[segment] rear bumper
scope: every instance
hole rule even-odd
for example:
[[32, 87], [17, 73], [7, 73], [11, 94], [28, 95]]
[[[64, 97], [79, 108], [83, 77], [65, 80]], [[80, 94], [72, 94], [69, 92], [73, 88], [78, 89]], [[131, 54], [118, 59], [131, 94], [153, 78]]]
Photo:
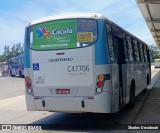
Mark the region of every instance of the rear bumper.
[[[31, 111], [45, 111], [62, 112], [85, 112], [102, 113], [111, 113], [111, 93], [106, 92], [102, 92], [104, 93], [97, 95], [92, 98], [84, 97], [32, 97], [32, 103], [30, 100], [30, 104], [33, 104], [33, 106], [27, 106], [27, 109]], [[28, 103], [27, 101], [30, 99], [26, 99], [26, 103]], [[32, 107], [35, 106], [35, 108]]]

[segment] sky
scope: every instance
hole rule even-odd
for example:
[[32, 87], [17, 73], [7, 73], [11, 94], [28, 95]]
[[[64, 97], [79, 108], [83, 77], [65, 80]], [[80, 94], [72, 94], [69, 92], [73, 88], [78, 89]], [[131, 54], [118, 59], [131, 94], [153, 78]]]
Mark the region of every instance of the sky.
[[4, 46], [6, 45], [11, 47], [13, 44], [20, 43], [24, 43], [24, 37], [25, 27], [28, 23], [41, 18], [49, 16], [67, 13], [86, 13], [84, 12], [91, 13], [100, 13], [104, 15], [112, 21], [131, 33], [148, 44], [155, 44], [155, 43], [151, 34], [147, 26], [143, 17], [140, 12], [135, 0], [0, 0], [0, 55], [3, 54], [4, 50]]

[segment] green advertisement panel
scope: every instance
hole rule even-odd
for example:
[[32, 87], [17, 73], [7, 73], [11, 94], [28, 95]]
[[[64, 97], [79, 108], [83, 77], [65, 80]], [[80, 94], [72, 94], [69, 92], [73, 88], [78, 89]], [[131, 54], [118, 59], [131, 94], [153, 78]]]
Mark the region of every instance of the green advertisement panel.
[[77, 45], [77, 21], [75, 20], [62, 20], [58, 21], [53, 21], [40, 24], [32, 26], [33, 38], [31, 46], [33, 49], [40, 50], [60, 49], [73, 48], [75, 48]]

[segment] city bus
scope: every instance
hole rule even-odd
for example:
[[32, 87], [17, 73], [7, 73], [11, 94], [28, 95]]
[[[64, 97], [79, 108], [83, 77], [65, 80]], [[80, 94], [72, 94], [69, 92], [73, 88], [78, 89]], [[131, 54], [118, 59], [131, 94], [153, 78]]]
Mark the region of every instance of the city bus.
[[0, 62], [0, 76], [8, 76], [8, 63], [6, 62]]
[[117, 112], [126, 106], [130, 108], [134, 107], [136, 96], [142, 92], [151, 82], [150, 52], [148, 46], [142, 41], [102, 15], [97, 13], [83, 13], [81, 14], [66, 14], [44, 18], [30, 23], [26, 26], [25, 35], [25, 66], [24, 70], [25, 74], [25, 92], [27, 111], [34, 111], [72, 112], [83, 113], [88, 112], [91, 113], [113, 113]]
[[13, 77], [15, 76], [24, 77], [24, 55], [22, 54], [23, 55], [19, 55], [15, 57], [9, 59], [8, 66], [9, 64], [8, 71], [10, 76]]

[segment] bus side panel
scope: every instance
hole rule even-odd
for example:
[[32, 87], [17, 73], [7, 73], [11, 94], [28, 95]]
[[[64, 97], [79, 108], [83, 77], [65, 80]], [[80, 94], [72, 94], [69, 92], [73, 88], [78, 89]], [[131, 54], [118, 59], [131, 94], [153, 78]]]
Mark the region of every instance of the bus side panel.
[[111, 76], [112, 74], [111, 78], [111, 82], [112, 94], [112, 98], [111, 96], [112, 100], [112, 104], [111, 109], [112, 107], [112, 113], [118, 112], [119, 110], [119, 75], [118, 77], [119, 74], [118, 69], [118, 65], [116, 64], [111, 64]]
[[124, 65], [122, 65], [124, 79], [125, 79], [123, 82], [123, 88], [124, 86], [123, 90], [124, 100], [123, 98], [124, 104], [127, 104], [129, 102], [130, 94], [130, 87], [132, 79], [135, 79], [135, 73], [133, 72], [134, 66], [133, 68], [133, 64], [129, 63], [127, 65], [127, 63]]
[[[104, 74], [109, 75], [109, 79], [108, 79], [104, 82], [103, 93], [96, 96], [96, 99], [99, 99], [101, 95], [104, 95], [104, 97], [101, 97], [101, 100], [97, 100], [96, 104], [97, 103], [100, 101], [102, 101], [102, 103], [101, 103], [103, 106], [100, 110], [106, 113], [111, 113], [112, 111], [112, 104], [114, 104], [113, 106], [114, 108], [116, 103], [117, 104], [118, 107], [118, 103], [118, 98], [115, 91], [113, 94], [112, 90], [112, 84], [111, 86], [113, 76], [111, 71], [111, 67], [109, 59], [109, 53], [107, 44], [106, 25], [105, 21], [104, 20], [100, 20], [98, 21], [99, 27], [99, 38], [97, 42], [97, 45], [95, 45], [95, 64], [94, 77], [98, 77], [99, 74]], [[116, 101], [112, 101], [113, 99], [112, 97], [114, 97], [114, 99], [117, 99]], [[115, 79], [117, 76], [117, 72], [115, 75]], [[113, 89], [117, 91], [119, 89]], [[115, 109], [114, 113], [115, 111], [116, 113], [117, 109]], [[113, 102], [115, 103], [112, 103]]]
[[106, 39], [106, 33], [105, 22], [104, 20], [100, 20], [98, 21], [99, 29], [99, 36], [96, 44], [95, 45], [95, 51], [94, 49], [95, 53], [95, 65], [98, 65], [109, 64], [109, 60], [108, 49], [106, 47], [107, 40]]
[[145, 73], [145, 68], [144, 64], [140, 63], [136, 65], [138, 66], [135, 67], [136, 73], [136, 90], [135, 94], [136, 96], [144, 90], [147, 86], [147, 73], [149, 73], [148, 69]]
[[[107, 75], [106, 78], [105, 82], [104, 80], [103, 92], [99, 94], [96, 94], [94, 98], [95, 100], [95, 105], [93, 110], [95, 110], [95, 112], [107, 113], [111, 113], [112, 111], [111, 107], [113, 106], [111, 106], [112, 100], [112, 92], [111, 83], [111, 79], [110, 64], [105, 64], [107, 65], [96, 65], [95, 68], [95, 72], [94, 77], [98, 77], [99, 74], [103, 74]], [[96, 83], [98, 80], [97, 78]]]
[[95, 112], [106, 113], [112, 113], [111, 104], [112, 94], [109, 92], [103, 92], [103, 93], [96, 96], [95, 95], [95, 100], [94, 105], [96, 106], [93, 106], [94, 113]]
[[123, 67], [124, 73], [128, 74], [125, 76], [127, 76], [126, 79], [126, 87], [125, 92], [127, 92], [123, 94], [125, 94], [125, 100], [124, 100], [126, 104], [129, 103], [130, 95], [130, 88], [132, 81], [135, 81], [135, 96], [136, 96], [144, 90], [147, 86], [147, 74], [149, 73], [148, 64], [139, 64], [130, 63], [126, 64], [126, 68], [124, 65]]
[[[30, 65], [30, 59], [31, 57], [30, 57], [30, 49], [28, 48], [28, 46], [25, 46], [25, 54], [24, 54], [24, 68], [31, 68], [31, 65]], [[27, 45], [27, 44], [26, 44]]]

